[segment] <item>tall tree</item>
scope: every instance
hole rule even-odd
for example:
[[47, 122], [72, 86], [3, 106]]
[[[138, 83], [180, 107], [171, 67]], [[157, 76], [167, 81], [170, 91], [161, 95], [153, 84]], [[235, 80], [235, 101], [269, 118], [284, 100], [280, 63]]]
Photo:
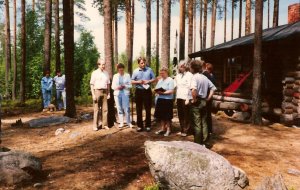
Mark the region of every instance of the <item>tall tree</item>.
[[132, 58], [131, 44], [132, 37], [131, 39], [132, 33], [131, 35], [132, 21], [132, 9], [131, 0], [125, 0], [126, 12], [126, 50], [128, 66], [128, 71], [131, 75], [132, 73]]
[[21, 104], [25, 104], [25, 89], [26, 71], [26, 27], [25, 10], [26, 12], [25, 5], [26, 5], [25, 0], [21, 0], [21, 72], [20, 89], [20, 100]]
[[[132, 11], [131, 18], [131, 23], [130, 34], [131, 32], [130, 40], [131, 46], [130, 44], [131, 50], [131, 61], [132, 63], [133, 55], [133, 51], [134, 35], [134, 25], [135, 21], [134, 23], [135, 17], [135, 0], [131, 0], [131, 13]], [[131, 69], [132, 71], [132, 68]]]
[[204, 19], [203, 24], [203, 48], [206, 49], [206, 44], [207, 28], [207, 21], [208, 5], [208, 0], [204, 0], [204, 8], [203, 12], [204, 10], [203, 21]]
[[157, 20], [156, 21], [156, 73], [158, 76], [159, 66], [159, 16], [160, 18], [159, 14], [160, 16], [159, 12], [160, 8], [159, 10], [159, 0], [157, 0], [156, 5], [157, 10], [156, 15]]
[[44, 41], [44, 71], [50, 71], [51, 51], [51, 28], [52, 20], [51, 22], [52, 14], [52, 0], [47, 0], [45, 3], [45, 24]]
[[10, 37], [11, 39], [10, 30], [10, 21], [9, 0], [5, 0], [5, 52], [6, 50], [5, 55], [6, 70], [5, 75], [5, 88], [6, 96], [10, 95], [9, 94], [9, 85], [10, 77], [11, 59], [11, 44]]
[[226, 42], [227, 28], [227, 24], [226, 26], [227, 22], [227, 0], [224, 0], [224, 42]]
[[32, 0], [32, 10], [34, 13], [35, 9], [35, 0]]
[[251, 33], [251, 0], [246, 0], [246, 9], [245, 24], [245, 35], [247, 35]]
[[179, 34], [179, 60], [183, 60], [185, 57], [185, 24], [186, 8], [186, 0], [180, 0], [180, 21], [179, 25], [180, 23], [179, 29], [180, 27]]
[[242, 27], [242, 0], [239, 0], [239, 30], [238, 37], [240, 38], [241, 37]]
[[113, 61], [112, 50], [112, 28], [112, 19], [111, 4], [110, 0], [103, 0], [104, 8], [104, 38], [105, 54], [105, 58], [106, 68], [110, 76], [111, 79], [112, 77], [113, 72], [112, 65]]
[[261, 100], [262, 102], [261, 93], [261, 86], [262, 56], [262, 34], [263, 14], [263, 0], [256, 0], [255, 5], [255, 30], [254, 49], [254, 53], [253, 74], [253, 95], [252, 114], [252, 123], [257, 125], [261, 125], [262, 123], [261, 108]]
[[[194, 21], [193, 25], [194, 29], [193, 34], [194, 35], [193, 38], [194, 47], [193, 48], [193, 52], [197, 51], [196, 50], [196, 33], [197, 23], [196, 25], [197, 17], [196, 6], [194, 6], [193, 9], [193, 23]], [[194, 5], [196, 4], [196, 0], [192, 0], [194, 1]]]
[[73, 66], [74, 60], [74, 0], [63, 0], [63, 15], [64, 37], [64, 49], [65, 65], [66, 87], [66, 110], [65, 115], [69, 117], [75, 117], [76, 115], [76, 110], [74, 98], [74, 88], [73, 84], [74, 84], [73, 78], [74, 72], [74, 64]]
[[13, 6], [14, 14], [14, 38], [13, 55], [13, 78], [12, 95], [12, 99], [15, 100], [16, 98], [16, 94], [17, 78], [17, 5], [16, 1], [18, 0], [14, 0]]
[[147, 24], [146, 31], [146, 40], [147, 38], [146, 43], [146, 64], [151, 65], [151, 0], [146, 0], [146, 20]]
[[279, 0], [274, 0], [274, 4], [273, 19], [273, 27], [277, 27], [278, 25], [278, 21], [279, 17], [278, 19], [279, 11]]
[[192, 53], [193, 49], [193, 14], [194, 0], [188, 0], [188, 54]]
[[164, 67], [169, 68], [170, 52], [170, 25], [171, 7], [171, 1], [169, 0], [164, 0], [162, 3], [162, 43], [162, 48], [161, 53], [162, 51], [161, 58], [162, 63], [161, 66]]
[[61, 61], [60, 56], [61, 52], [60, 45], [60, 31], [59, 14], [59, 0], [55, 0], [55, 58], [56, 72], [61, 69]]
[[267, 10], [268, 14], [268, 19], [267, 17], [268, 21], [267, 24], [268, 22], [268, 28], [270, 28], [270, 0], [267, 0], [267, 6], [268, 12]]
[[212, 0], [212, 9], [211, 24], [211, 46], [212, 48], [215, 44], [215, 35], [216, 19], [216, 12], [218, 0]]
[[116, 2], [115, 6], [114, 15], [114, 37], [115, 35], [114, 42], [114, 53], [115, 61], [113, 62], [118, 63], [118, 5]]
[[235, 4], [235, 0], [232, 0], [232, 5], [231, 9], [232, 7], [231, 11], [232, 9], [231, 20], [231, 40], [233, 40], [234, 28], [234, 12]]
[[200, 0], [200, 22], [199, 26], [200, 24], [199, 29], [200, 43], [200, 48], [202, 51], [203, 47], [203, 27], [202, 29], [203, 23], [203, 0]]

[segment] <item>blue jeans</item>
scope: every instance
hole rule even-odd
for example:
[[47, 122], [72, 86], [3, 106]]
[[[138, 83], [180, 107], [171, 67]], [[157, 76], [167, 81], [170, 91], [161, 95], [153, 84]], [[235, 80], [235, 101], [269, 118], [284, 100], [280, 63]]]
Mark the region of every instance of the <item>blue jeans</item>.
[[56, 90], [57, 104], [59, 105], [57, 105], [59, 110], [63, 108], [66, 109], [66, 98], [65, 94], [66, 96], [65, 90]]
[[51, 90], [42, 89], [43, 101], [44, 108], [47, 108], [51, 102]]
[[129, 95], [125, 95], [124, 93], [120, 93], [118, 96], [114, 96], [115, 101], [117, 109], [119, 120], [120, 123], [123, 123], [123, 118], [125, 113], [125, 115], [127, 124], [130, 125], [131, 122], [130, 117], [130, 108]]

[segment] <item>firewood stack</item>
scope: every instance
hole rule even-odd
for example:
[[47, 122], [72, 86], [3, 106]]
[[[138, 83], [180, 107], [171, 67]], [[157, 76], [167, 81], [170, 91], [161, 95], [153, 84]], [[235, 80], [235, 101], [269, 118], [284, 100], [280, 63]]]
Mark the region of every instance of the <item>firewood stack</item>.
[[282, 110], [282, 114], [280, 119], [281, 121], [281, 123], [288, 125], [293, 125], [294, 119], [295, 118], [297, 114], [295, 114], [295, 107], [297, 107], [293, 104], [294, 96], [294, 91], [295, 93], [294, 87], [296, 87], [295, 82], [296, 80], [294, 76], [294, 73], [288, 73], [284, 79], [283, 82], [283, 95]]

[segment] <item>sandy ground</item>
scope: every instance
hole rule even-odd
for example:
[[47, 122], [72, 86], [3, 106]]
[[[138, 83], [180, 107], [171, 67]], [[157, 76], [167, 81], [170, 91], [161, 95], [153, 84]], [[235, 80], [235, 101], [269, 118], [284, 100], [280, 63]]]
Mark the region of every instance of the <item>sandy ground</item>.
[[[109, 189], [113, 190], [122, 189], [132, 190], [141, 189], [148, 185], [154, 184], [154, 181], [150, 173], [144, 153], [144, 149], [143, 145], [146, 140], [181, 140], [194, 141], [192, 136], [183, 138], [175, 135], [178, 130], [178, 119], [173, 119], [174, 132], [170, 137], [156, 136], [153, 131], [157, 130], [156, 125], [151, 133], [144, 132], [138, 133], [132, 129], [127, 128], [119, 130], [115, 126], [109, 130], [102, 130], [95, 132], [91, 130], [92, 121], [85, 121], [78, 123], [74, 122], [57, 126], [41, 128], [13, 128], [9, 125], [21, 117], [24, 122], [34, 118], [45, 117], [53, 115], [63, 115], [63, 111], [54, 113], [36, 113], [24, 114], [19, 116], [7, 117], [2, 120], [3, 128], [3, 146], [8, 147], [14, 150], [19, 150], [30, 152], [42, 160], [45, 175], [35, 181], [43, 184], [42, 189]], [[213, 120], [215, 132], [212, 140], [213, 144], [212, 150], [222, 155], [234, 165], [238, 166], [246, 172], [250, 181], [250, 185], [248, 189], [254, 189], [261, 181], [265, 176], [269, 176], [279, 172], [282, 174], [289, 189], [300, 190], [300, 175], [289, 174], [289, 170], [293, 169], [300, 170], [300, 129], [289, 128], [279, 124], [275, 124], [262, 127], [255, 126], [233, 122], [221, 116], [214, 116]], [[55, 136], [56, 129], [57, 129], [62, 127], [70, 132]], [[80, 107], [79, 111], [84, 113], [91, 112], [92, 108], [86, 108]], [[34, 189], [32, 185], [22, 187], [25, 189]], [[13, 187], [2, 187], [2, 189], [13, 189]]]

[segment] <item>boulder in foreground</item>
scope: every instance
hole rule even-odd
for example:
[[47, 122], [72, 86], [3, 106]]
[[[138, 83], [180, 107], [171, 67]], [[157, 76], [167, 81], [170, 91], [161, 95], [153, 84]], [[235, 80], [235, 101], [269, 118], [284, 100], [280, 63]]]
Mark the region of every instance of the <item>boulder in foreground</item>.
[[245, 173], [240, 169], [231, 165], [225, 158], [218, 154], [207, 149], [199, 144], [183, 141], [174, 141], [170, 142], [160, 141], [152, 142], [154, 141], [145, 141], [145, 152], [148, 160], [151, 173], [162, 188], [180, 190], [184, 189], [187, 190], [205, 190], [209, 189], [238, 190], [245, 188], [249, 183], [248, 179]]

